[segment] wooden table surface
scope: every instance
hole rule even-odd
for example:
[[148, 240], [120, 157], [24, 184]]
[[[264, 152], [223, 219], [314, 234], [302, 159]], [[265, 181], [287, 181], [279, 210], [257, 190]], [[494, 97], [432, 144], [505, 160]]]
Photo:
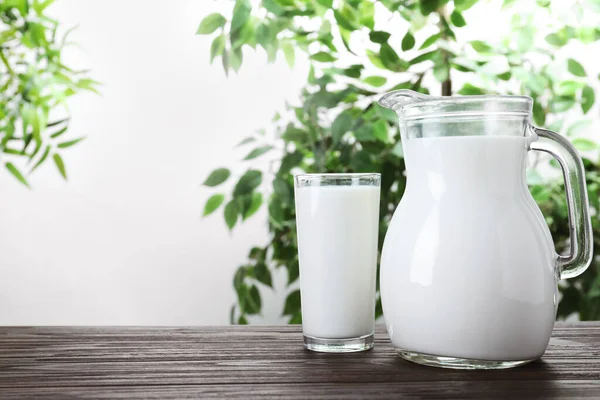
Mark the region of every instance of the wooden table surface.
[[457, 398], [474, 397], [497, 398], [600, 398], [600, 321], [595, 323], [557, 324], [549, 348], [542, 360], [516, 369], [497, 371], [457, 371], [415, 365], [401, 359], [395, 354], [383, 327], [377, 328], [375, 349], [367, 352], [347, 354], [325, 354], [303, 350], [300, 326], [257, 327], [253, 326], [174, 328], [123, 327], [0, 327], [0, 398], [24, 397], [143, 398], [281, 397], [298, 398]]

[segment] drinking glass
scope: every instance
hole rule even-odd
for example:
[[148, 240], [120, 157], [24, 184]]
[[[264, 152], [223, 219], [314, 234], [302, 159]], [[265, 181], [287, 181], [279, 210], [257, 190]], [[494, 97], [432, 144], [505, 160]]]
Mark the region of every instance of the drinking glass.
[[373, 339], [375, 312], [380, 184], [380, 173], [362, 173], [358, 174], [303, 174], [295, 176], [295, 195], [304, 345], [309, 350], [325, 352], [350, 352], [367, 350], [373, 348]]

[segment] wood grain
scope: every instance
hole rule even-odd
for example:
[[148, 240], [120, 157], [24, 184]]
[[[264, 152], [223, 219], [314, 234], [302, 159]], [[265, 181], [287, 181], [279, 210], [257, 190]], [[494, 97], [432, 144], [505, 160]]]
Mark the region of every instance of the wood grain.
[[383, 327], [377, 328], [375, 349], [368, 352], [348, 354], [324, 354], [303, 350], [301, 328], [297, 326], [262, 327], [256, 326], [167, 328], [127, 327], [0, 327], [0, 397], [149, 398], [216, 397], [363, 398], [462, 398], [469, 397], [566, 398], [600, 398], [600, 322], [557, 324], [548, 350], [542, 360], [516, 369], [497, 371], [458, 371], [419, 366], [404, 361], [395, 354]]

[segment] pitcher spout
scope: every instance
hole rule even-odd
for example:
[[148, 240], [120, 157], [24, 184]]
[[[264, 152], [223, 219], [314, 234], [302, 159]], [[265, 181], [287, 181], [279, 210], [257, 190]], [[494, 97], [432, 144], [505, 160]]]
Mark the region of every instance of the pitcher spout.
[[390, 109], [397, 112], [404, 106], [410, 104], [437, 99], [439, 98], [435, 96], [426, 95], [412, 90], [406, 89], [401, 89], [390, 92], [381, 97], [378, 103], [383, 107]]

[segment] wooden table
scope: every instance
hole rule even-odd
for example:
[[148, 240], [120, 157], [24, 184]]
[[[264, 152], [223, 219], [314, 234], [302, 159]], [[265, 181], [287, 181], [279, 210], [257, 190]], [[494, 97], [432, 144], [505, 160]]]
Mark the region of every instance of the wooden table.
[[548, 351], [541, 361], [515, 369], [498, 371], [461, 371], [440, 369], [412, 364], [396, 356], [382, 326], [377, 328], [375, 349], [367, 352], [348, 354], [324, 354], [303, 350], [300, 326], [260, 327], [241, 327], [152, 328], [142, 327], [0, 327], [0, 398], [23, 397], [141, 398], [224, 397], [251, 398], [268, 396], [298, 398], [457, 398], [474, 397], [497, 398], [503, 397], [538, 398], [600, 398], [600, 322], [595, 323], [557, 324]]

